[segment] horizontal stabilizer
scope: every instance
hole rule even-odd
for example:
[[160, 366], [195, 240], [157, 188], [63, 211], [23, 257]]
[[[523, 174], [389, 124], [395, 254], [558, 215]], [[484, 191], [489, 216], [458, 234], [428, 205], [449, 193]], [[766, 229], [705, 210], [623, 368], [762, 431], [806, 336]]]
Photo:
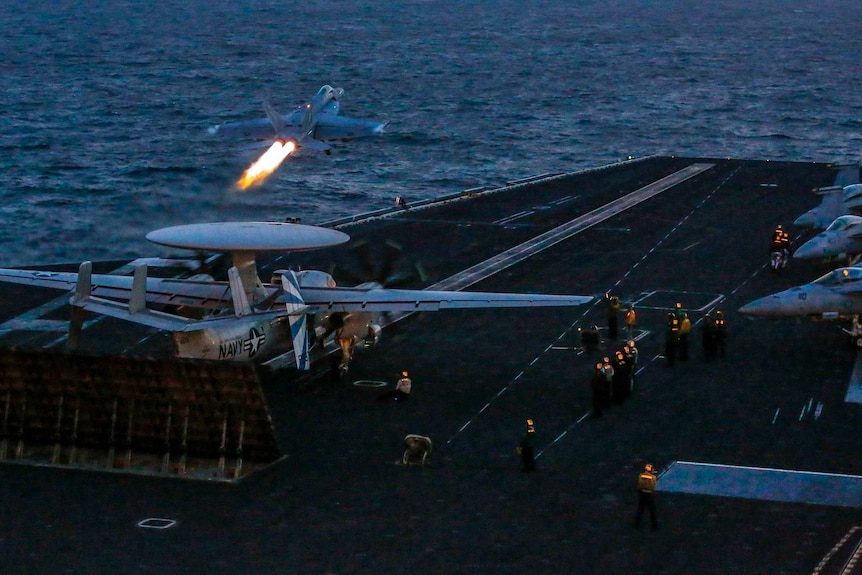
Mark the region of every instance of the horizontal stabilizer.
[[311, 137], [308, 137], [301, 140], [298, 145], [302, 148], [306, 148], [317, 151], [326, 152], [331, 150], [331, 146], [323, 142], [316, 140]]

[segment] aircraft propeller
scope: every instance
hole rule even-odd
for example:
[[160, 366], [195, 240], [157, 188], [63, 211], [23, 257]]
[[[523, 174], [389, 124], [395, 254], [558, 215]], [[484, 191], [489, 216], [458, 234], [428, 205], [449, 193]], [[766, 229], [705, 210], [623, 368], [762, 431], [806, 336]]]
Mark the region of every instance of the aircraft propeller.
[[[365, 240], [359, 240], [348, 248], [357, 262], [352, 266], [333, 264], [330, 268], [330, 273], [339, 284], [343, 283], [352, 285], [375, 284], [382, 288], [392, 288], [405, 287], [412, 283], [427, 281], [427, 275], [419, 262], [407, 266], [399, 263], [403, 258], [403, 247], [393, 240], [388, 240], [378, 247]], [[319, 322], [322, 330], [317, 339], [319, 346], [333, 333], [340, 333], [347, 325], [347, 332], [356, 332], [366, 329], [365, 324], [348, 326], [350, 314], [336, 312], [328, 315]], [[365, 335], [373, 341], [379, 328], [369, 324]]]
[[366, 240], [361, 240], [348, 247], [357, 260], [358, 270], [345, 266], [333, 265], [330, 273], [337, 279], [342, 278], [345, 282], [356, 285], [371, 282], [376, 283], [385, 288], [393, 288], [402, 287], [417, 281], [423, 282], [427, 280], [427, 275], [419, 262], [407, 266], [399, 264], [403, 257], [403, 247], [393, 240], [386, 240], [380, 248], [374, 248], [371, 243]]

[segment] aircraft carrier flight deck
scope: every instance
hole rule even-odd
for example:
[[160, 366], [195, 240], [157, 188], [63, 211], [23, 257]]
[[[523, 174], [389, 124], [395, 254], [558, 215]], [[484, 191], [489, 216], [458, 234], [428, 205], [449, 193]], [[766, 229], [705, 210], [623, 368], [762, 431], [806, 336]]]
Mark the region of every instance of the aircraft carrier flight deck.
[[[855, 562], [862, 549], [862, 457], [859, 450], [862, 408], [848, 397], [858, 360], [838, 322], [747, 318], [736, 311], [754, 299], [813, 280], [833, 268], [826, 263], [793, 261], [779, 274], [769, 269], [769, 236], [776, 224], [785, 224], [797, 246], [815, 232], [790, 225], [819, 201], [813, 189], [859, 182], [858, 166], [709, 158], [651, 157], [580, 172], [487, 186], [430, 202], [412, 203], [406, 189], [407, 206], [330, 223], [382, 259], [388, 241], [401, 246], [394, 267], [405, 287], [592, 295], [593, 302], [579, 307], [444, 311], [404, 316], [386, 327], [376, 347], [358, 350], [346, 376], [334, 379], [328, 357], [319, 357], [309, 374], [289, 369], [261, 370], [261, 386], [281, 457], [236, 481], [194, 481], [178, 475], [105, 472], [68, 465], [22, 465], [10, 452], [1, 463], [0, 561], [16, 573], [307, 573], [311, 574], [474, 573], [862, 573]], [[590, 382], [594, 364], [625, 342], [625, 327], [615, 341], [607, 338], [606, 292], [636, 306], [638, 365], [632, 397], [593, 418]], [[43, 324], [68, 319], [69, 306], [46, 307], [59, 293], [2, 284], [0, 348], [62, 351], [65, 334]], [[107, 356], [170, 357], [169, 337], [155, 330], [107, 318], [82, 331], [83, 350]], [[337, 279], [360, 266], [348, 246], [258, 259], [261, 278], [282, 267], [332, 269]], [[658, 469], [658, 530], [633, 528], [636, 478], [647, 462]], [[693, 321], [689, 359], [668, 367], [664, 355], [666, 315], [680, 302]], [[728, 320], [727, 355], [707, 362], [700, 347], [703, 316], [719, 309]], [[430, 437], [434, 446], [425, 466], [401, 464], [407, 434]], [[535, 422], [536, 472], [523, 473], [517, 452], [527, 418]], [[391, 387], [404, 369], [414, 381], [410, 400], [399, 403], [377, 401], [384, 384]], [[599, 326], [602, 348], [584, 351], [581, 331]], [[166, 255], [155, 245], [150, 256]]]

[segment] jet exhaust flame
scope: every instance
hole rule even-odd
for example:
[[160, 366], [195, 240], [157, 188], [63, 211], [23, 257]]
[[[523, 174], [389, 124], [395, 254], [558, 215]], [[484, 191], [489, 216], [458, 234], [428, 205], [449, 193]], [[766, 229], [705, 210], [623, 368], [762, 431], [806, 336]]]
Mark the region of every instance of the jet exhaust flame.
[[251, 186], [261, 182], [268, 176], [276, 170], [287, 156], [295, 150], [295, 144], [290, 141], [284, 143], [280, 141], [276, 141], [267, 151], [244, 172], [241, 178], [237, 181], [237, 185], [241, 190], [245, 190]]

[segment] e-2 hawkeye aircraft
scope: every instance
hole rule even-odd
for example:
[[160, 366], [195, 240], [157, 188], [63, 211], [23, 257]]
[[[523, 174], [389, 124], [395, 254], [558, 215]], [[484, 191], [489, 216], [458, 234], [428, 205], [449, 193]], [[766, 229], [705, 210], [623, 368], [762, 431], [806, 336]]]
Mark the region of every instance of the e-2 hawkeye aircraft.
[[849, 335], [854, 346], [862, 348], [862, 326], [859, 322], [859, 316], [862, 312], [862, 267], [844, 267], [836, 269], [809, 283], [791, 288], [750, 302], [739, 309], [740, 313], [753, 316], [766, 317], [809, 317], [813, 319], [825, 319], [832, 320], [851, 319], [851, 328], [842, 330]]
[[344, 92], [343, 88], [334, 88], [325, 84], [310, 101], [300, 106], [291, 113], [281, 116], [267, 100], [262, 104], [267, 117], [259, 119], [224, 123], [209, 128], [209, 134], [230, 138], [259, 140], [247, 147], [252, 148], [268, 147], [276, 141], [286, 144], [290, 141], [297, 148], [309, 148], [329, 154], [332, 148], [325, 142], [334, 141], [344, 141], [381, 134], [388, 123], [383, 123], [340, 116], [340, 106], [338, 99]]
[[[293, 352], [297, 369], [310, 369], [310, 331], [318, 341], [332, 336], [342, 351], [341, 368], [346, 371], [356, 344], [374, 345], [381, 331], [379, 315], [389, 312], [410, 312], [465, 308], [554, 306], [578, 306], [594, 299], [589, 296], [385, 289], [376, 280], [351, 287], [338, 287], [331, 274], [317, 270], [276, 270], [268, 284], [258, 278], [256, 254], [277, 251], [288, 252], [335, 246], [348, 241], [348, 234], [324, 227], [278, 222], [225, 222], [176, 226], [149, 232], [147, 239], [161, 245], [198, 251], [229, 253], [233, 259], [226, 282], [207, 279], [163, 279], [147, 277], [146, 265], [136, 266], [133, 276], [92, 274], [92, 263], [81, 263], [78, 273], [8, 269], [0, 269], [0, 281], [72, 291], [69, 343], [73, 348], [79, 339], [84, 317], [84, 310], [127, 320], [170, 332], [178, 357], [261, 362]], [[169, 310], [185, 310], [180, 314]]]

